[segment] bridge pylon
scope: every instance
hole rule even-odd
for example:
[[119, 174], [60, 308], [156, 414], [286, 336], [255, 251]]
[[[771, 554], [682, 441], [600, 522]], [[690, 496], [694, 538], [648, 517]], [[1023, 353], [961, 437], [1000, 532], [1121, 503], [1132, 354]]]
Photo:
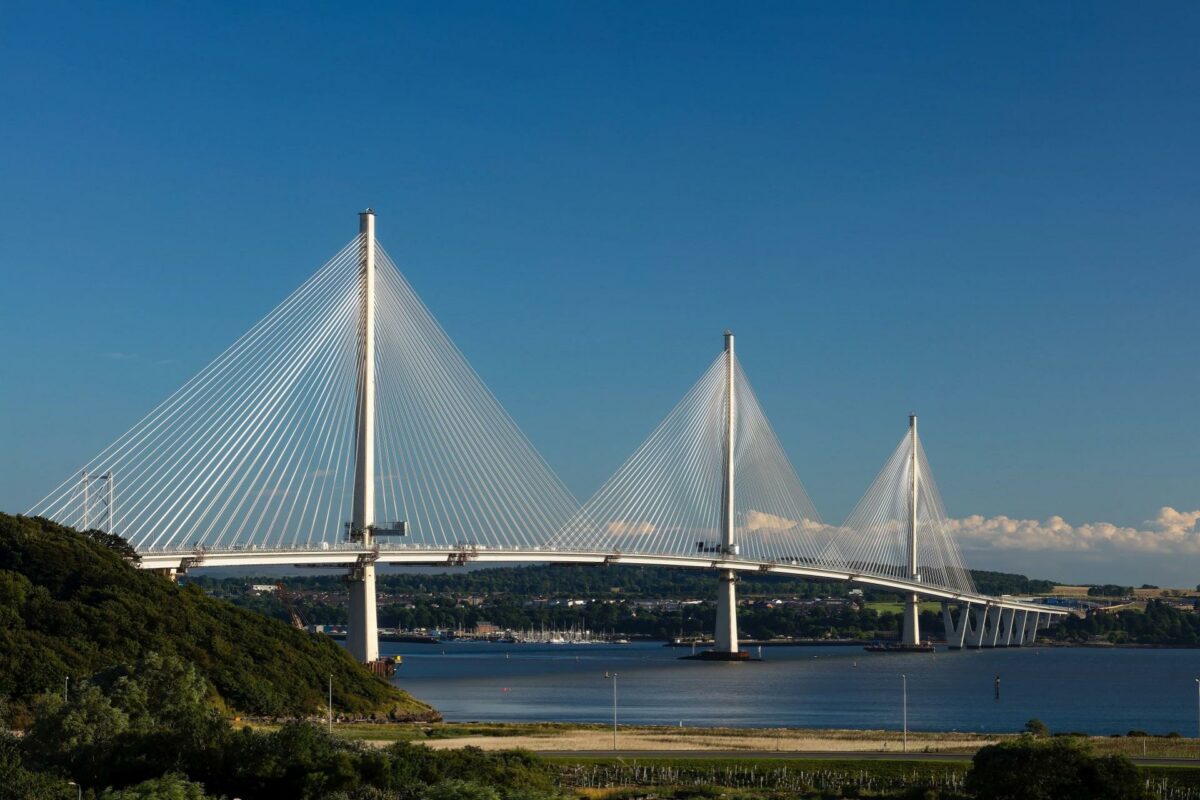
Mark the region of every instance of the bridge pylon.
[[[919, 475], [917, 425], [917, 415], [913, 412], [909, 417], [909, 435], [911, 440], [910, 473], [907, 543], [907, 557], [908, 577], [919, 582], [921, 578], [918, 563], [918, 541]], [[903, 613], [902, 645], [915, 647], [921, 644], [919, 623], [920, 597], [915, 592], [904, 596]]]
[[[725, 342], [725, 413], [724, 426], [721, 525], [721, 549], [724, 556], [736, 556], [739, 549], [735, 539], [736, 517], [736, 461], [735, 457], [737, 408], [734, 334], [727, 329], [724, 334]], [[739, 648], [736, 603], [736, 573], [732, 570], [722, 570], [719, 577], [716, 625], [713, 649], [706, 654], [710, 658], [724, 660], [742, 660], [749, 656]]]
[[[361, 292], [356, 419], [356, 450], [350, 539], [360, 542], [367, 551], [372, 547], [372, 532], [375, 525], [375, 404], [376, 397], [375, 362], [375, 216], [372, 209], [360, 213], [360, 270]], [[348, 648], [355, 658], [364, 663], [379, 659], [374, 558], [362, 558], [348, 575], [349, 593], [349, 623], [347, 640]]]

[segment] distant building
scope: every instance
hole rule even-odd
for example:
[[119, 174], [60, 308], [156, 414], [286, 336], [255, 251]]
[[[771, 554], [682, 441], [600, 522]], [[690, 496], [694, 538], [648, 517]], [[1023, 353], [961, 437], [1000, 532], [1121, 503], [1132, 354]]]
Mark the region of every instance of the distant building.
[[264, 594], [273, 593], [277, 591], [276, 585], [272, 584], [255, 584], [250, 587], [252, 592], [260, 594]]
[[475, 635], [484, 636], [498, 633], [500, 630], [497, 625], [488, 621], [481, 620], [476, 623], [474, 630]]
[[1084, 598], [1088, 597], [1090, 586], [1057, 585], [1053, 587], [1051, 594], [1055, 596], [1062, 597]]

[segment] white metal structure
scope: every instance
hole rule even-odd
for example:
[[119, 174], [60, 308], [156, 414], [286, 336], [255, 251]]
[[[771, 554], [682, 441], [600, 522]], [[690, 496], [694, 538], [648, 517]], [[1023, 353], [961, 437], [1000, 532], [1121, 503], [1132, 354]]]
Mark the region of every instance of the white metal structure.
[[[922, 596], [964, 606], [956, 626], [947, 610], [948, 630], [962, 647], [1028, 641], [1041, 622], [1065, 611], [979, 594], [947, 529], [945, 512], [917, 433], [916, 419], [848, 520], [839, 527], [822, 522], [766, 417], [726, 333], [724, 349], [659, 426], [586, 504], [578, 503], [508, 416], [375, 239], [375, 214], [362, 212], [358, 235], [268, 315], [140, 422], [84, 466], [84, 474], [119, 476], [121, 491], [108, 527], [124, 536], [142, 556], [143, 567], [175, 570], [212, 566], [306, 564], [349, 569], [351, 593], [351, 651], [365, 662], [377, 657], [374, 578], [376, 564], [439, 564], [539, 562], [660, 565], [715, 570], [719, 577], [716, 651], [737, 654], [736, 578], [749, 571], [843, 581], [900, 592], [906, 598], [905, 642], [918, 642], [917, 603]], [[75, 474], [29, 511], [77, 527], [89, 521], [89, 491]]]
[[[351, 540], [360, 541], [366, 551], [371, 552], [373, 530], [375, 526], [375, 406], [376, 392], [375, 369], [375, 216], [372, 208], [360, 213], [361, 291], [360, 336], [356, 417], [356, 451], [352, 504], [353, 514], [349, 532]], [[379, 659], [378, 642], [374, 560], [368, 555], [358, 559], [349, 578], [349, 625], [347, 642], [350, 652], [363, 663]]]
[[[736, 517], [736, 460], [735, 456], [737, 407], [736, 400], [734, 335], [728, 329], [725, 333], [725, 415], [723, 496], [721, 522], [721, 550], [724, 555], [737, 556], [738, 548], [735, 539]], [[736, 610], [736, 572], [730, 569], [720, 571], [717, 604], [717, 613], [713, 652], [723, 654], [734, 654], [739, 652]]]

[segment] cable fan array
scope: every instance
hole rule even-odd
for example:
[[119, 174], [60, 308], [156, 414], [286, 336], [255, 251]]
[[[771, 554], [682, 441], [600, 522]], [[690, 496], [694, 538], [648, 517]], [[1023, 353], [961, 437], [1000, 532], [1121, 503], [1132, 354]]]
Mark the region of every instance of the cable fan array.
[[[583, 508], [556, 541], [557, 546], [574, 549], [684, 555], [720, 553], [727, 398], [726, 372], [729, 354], [722, 353], [645, 442]], [[832, 556], [831, 543], [822, 539], [825, 528], [778, 442], [742, 370], [735, 360], [735, 539], [743, 559], [790, 561], [809, 564], [828, 563]]]
[[[117, 484], [114, 529], [141, 552], [175, 549], [311, 548], [336, 544], [349, 517], [353, 483], [362, 286], [359, 264], [362, 236], [352, 241], [276, 309], [142, 421], [88, 463], [85, 472], [113, 472]], [[405, 520], [413, 544], [518, 547], [548, 540], [575, 512], [579, 506], [482, 383], [386, 254], [377, 248], [376, 284], [377, 465], [377, 520]], [[67, 480], [30, 512], [73, 526], [82, 525], [84, 480]]]
[[919, 438], [907, 433], [838, 533], [838, 539], [847, 555], [847, 566], [854, 571], [905, 579], [909, 577], [908, 543], [912, 498], [914, 447], [916, 451], [917, 514], [916, 519], [918, 572], [922, 582], [975, 594], [976, 588], [959, 550], [949, 533], [943, 504]]
[[[730, 353], [721, 353], [650, 436], [582, 508], [528, 441], [406, 281], [387, 252], [377, 245], [375, 301], [376, 405], [376, 518], [384, 529], [404, 520], [410, 545], [421, 547], [529, 548], [730, 558], [800, 564], [905, 579], [914, 447], [917, 476], [918, 564], [922, 582], [973, 594], [976, 589], [948, 530], [944, 509], [919, 439], [906, 435], [843, 527], [822, 524], [739, 363], [734, 359], [734, 553], [725, 552], [721, 539]], [[352, 500], [363, 293], [360, 234], [207, 367], [29, 511], [81, 529], [112, 514], [112, 528], [141, 552], [186, 549], [314, 549], [340, 545]], [[88, 484], [101, 476], [115, 487], [113, 507], [100, 516]]]
[[546, 543], [575, 513], [579, 505], [484, 384], [408, 284], [384, 249], [377, 247], [377, 278], [377, 519], [407, 520], [413, 543], [445, 546], [532, 547]]

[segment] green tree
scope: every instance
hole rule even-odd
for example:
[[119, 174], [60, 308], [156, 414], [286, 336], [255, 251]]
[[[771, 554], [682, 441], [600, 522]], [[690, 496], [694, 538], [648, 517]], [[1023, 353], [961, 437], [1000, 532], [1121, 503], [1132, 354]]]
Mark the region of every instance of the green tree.
[[1069, 738], [1039, 740], [1026, 736], [1016, 740], [982, 748], [975, 755], [966, 780], [966, 788], [979, 800], [1147, 800], [1150, 796], [1134, 765], [1124, 756], [1096, 757], [1083, 745]]
[[1050, 735], [1050, 730], [1048, 726], [1038, 718], [1032, 718], [1024, 725], [1024, 731], [1038, 738], [1043, 738]]
[[100, 796], [100, 800], [206, 800], [211, 796], [204, 794], [204, 788], [201, 784], [188, 781], [185, 777], [175, 774], [169, 774], [159, 778], [151, 779], [120, 790], [107, 789]]

